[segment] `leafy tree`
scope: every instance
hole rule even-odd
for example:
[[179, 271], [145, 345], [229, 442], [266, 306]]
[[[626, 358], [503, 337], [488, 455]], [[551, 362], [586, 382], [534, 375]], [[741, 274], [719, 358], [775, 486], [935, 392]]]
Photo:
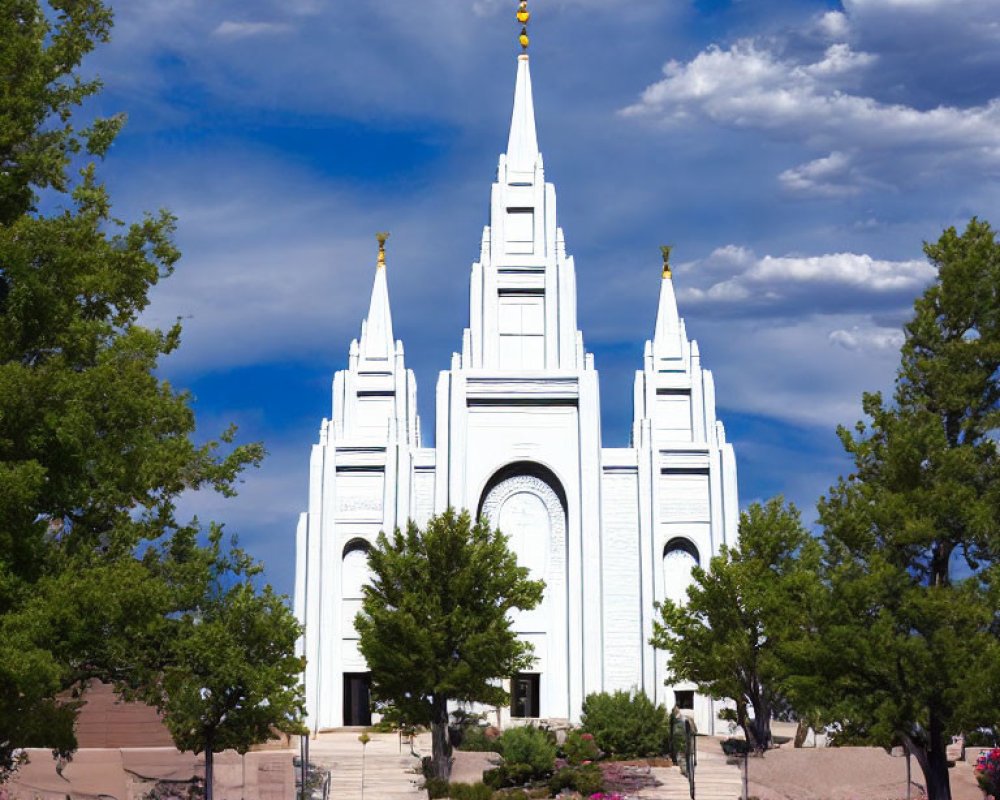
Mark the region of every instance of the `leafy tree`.
[[193, 536], [177, 536], [170, 544], [170, 558], [164, 561], [166, 575], [178, 594], [173, 605], [184, 612], [167, 622], [169, 629], [165, 651], [158, 651], [148, 668], [162, 679], [149, 681], [141, 695], [162, 710], [165, 722], [179, 750], [205, 754], [205, 800], [212, 800], [214, 753], [231, 748], [244, 755], [252, 745], [268, 741], [275, 730], [290, 734], [305, 732], [301, 719], [304, 709], [300, 677], [305, 661], [295, 656], [295, 646], [301, 629], [286, 603], [268, 586], [258, 593], [251, 580], [261, 573], [261, 567], [240, 550], [222, 551], [222, 527], [213, 527], [208, 548], [197, 547]]
[[1000, 246], [990, 225], [973, 218], [962, 235], [952, 228], [923, 249], [938, 269], [938, 278], [915, 303], [913, 319], [907, 323], [892, 404], [886, 404], [879, 394], [865, 394], [863, 407], [871, 422], [838, 433], [855, 466], [853, 474], [841, 479], [819, 504], [831, 601], [802, 645], [800, 655], [810, 656], [794, 686], [795, 693], [827, 708], [827, 718], [843, 720], [847, 733], [887, 747], [901, 741], [923, 770], [929, 800], [950, 799], [946, 745], [950, 735], [993, 723], [1000, 715], [1000, 558], [1000, 462], [996, 442], [1000, 393]]
[[98, 92], [102, 84], [98, 79], [85, 81], [73, 73], [96, 44], [108, 41], [112, 22], [112, 11], [99, 0], [52, 0], [44, 5], [36, 0], [2, 0], [0, 7], [0, 73], [5, 78], [0, 85], [0, 225], [8, 225], [35, 207], [39, 187], [66, 191], [70, 184], [66, 170], [71, 158], [82, 151], [91, 156], [103, 156], [124, 120], [122, 116], [97, 120], [79, 135], [71, 123], [72, 112], [85, 98]]
[[432, 776], [448, 780], [451, 768], [451, 747], [448, 741], [448, 701], [506, 705], [510, 699], [499, 683], [532, 664], [532, 646], [516, 638], [509, 614], [514, 609], [531, 609], [541, 601], [544, 583], [528, 579], [528, 569], [517, 566], [515, 555], [508, 549], [506, 538], [482, 519], [473, 524], [467, 511], [460, 514], [451, 509], [429, 520], [423, 532], [411, 520], [404, 535], [398, 528], [391, 539], [382, 532], [369, 556], [372, 583], [365, 587], [362, 608], [355, 621], [360, 638], [360, 649], [372, 673], [372, 693], [374, 700], [391, 703], [407, 722], [432, 726]]
[[695, 566], [685, 605], [666, 600], [659, 607], [661, 619], [654, 622], [653, 646], [669, 651], [669, 682], [690, 681], [715, 699], [732, 698], [736, 705], [736, 720], [755, 750], [762, 751], [771, 745], [771, 715], [783, 701], [781, 688], [786, 672], [781, 651], [783, 644], [796, 636], [804, 607], [813, 604], [821, 589], [818, 578], [818, 546], [803, 527], [798, 510], [778, 496], [762, 506], [756, 502], [741, 514], [738, 543], [734, 548], [722, 547], [719, 555], [712, 558], [708, 570]]
[[[180, 255], [172, 242], [174, 219], [164, 211], [128, 225], [114, 218], [108, 194], [96, 177], [96, 166], [124, 121], [121, 117], [95, 121], [78, 133], [71, 118], [76, 107], [101, 86], [74, 74], [84, 55], [110, 35], [111, 11], [99, 0], [0, 0], [0, 305], [0, 780], [10, 768], [16, 747], [49, 745], [64, 755], [74, 749], [75, 704], [56, 701], [58, 692], [98, 677], [134, 689], [152, 676], [138, 668], [137, 650], [160, 647], [173, 594], [148, 543], [193, 535], [197, 524], [181, 525], [175, 517], [175, 499], [184, 491], [206, 487], [231, 495], [242, 469], [260, 461], [260, 445], [232, 446], [233, 430], [204, 445], [194, 443], [195, 421], [188, 397], [154, 375], [159, 359], [179, 345], [180, 328], [158, 331], [137, 324], [152, 287], [171, 273]], [[80, 162], [78, 174], [69, 170], [71, 160]]]

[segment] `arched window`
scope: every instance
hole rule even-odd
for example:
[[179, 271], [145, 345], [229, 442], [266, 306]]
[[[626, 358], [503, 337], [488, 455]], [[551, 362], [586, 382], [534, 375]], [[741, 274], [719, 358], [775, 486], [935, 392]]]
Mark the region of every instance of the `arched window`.
[[[565, 548], [566, 510], [565, 493], [556, 476], [543, 466], [532, 462], [516, 462], [497, 471], [487, 483], [480, 500], [479, 516], [484, 517], [508, 537], [510, 549], [516, 554], [518, 564], [529, 569], [532, 578], [547, 580], [553, 551], [560, 551]], [[560, 565], [564, 559], [560, 557], [555, 562]]]
[[362, 588], [365, 584], [370, 582], [370, 571], [368, 565], [368, 553], [371, 548], [370, 544], [362, 539], [354, 539], [345, 546], [343, 553], [341, 581], [342, 592], [341, 597], [345, 600], [359, 600], [363, 598]]
[[680, 604], [685, 603], [687, 598], [687, 589], [692, 583], [691, 569], [700, 564], [700, 557], [697, 547], [689, 539], [682, 537], [673, 537], [664, 547], [662, 564], [664, 596], [674, 602]]

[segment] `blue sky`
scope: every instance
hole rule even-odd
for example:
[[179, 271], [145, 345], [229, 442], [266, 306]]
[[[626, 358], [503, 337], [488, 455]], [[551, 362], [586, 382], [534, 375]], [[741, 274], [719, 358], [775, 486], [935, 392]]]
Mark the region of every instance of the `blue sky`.
[[[653, 329], [659, 276], [658, 244], [672, 242], [680, 310], [716, 380], [720, 414], [736, 447], [742, 505], [782, 492], [812, 518], [815, 501], [848, 466], [833, 430], [858, 419], [862, 391], [889, 388], [911, 302], [933, 276], [920, 245], [975, 215], [998, 222], [1000, 142], [1000, 0], [531, 0], [532, 73], [540, 145], [559, 198], [560, 221], [578, 268], [580, 326], [601, 375], [604, 446], [627, 444], [633, 375]], [[181, 349], [163, 363], [162, 375], [195, 395], [201, 435], [208, 437], [235, 421], [242, 440], [263, 440], [271, 455], [233, 501], [197, 495], [185, 499], [183, 512], [223, 521], [266, 566], [269, 579], [284, 593], [292, 589], [295, 521], [306, 504], [308, 451], [330, 406], [330, 384], [367, 307], [379, 230], [390, 229], [389, 278], [395, 331], [417, 376], [425, 442], [432, 442], [434, 385], [468, 323], [468, 276], [479, 246], [497, 156], [506, 142], [516, 63], [515, 0], [365, 0], [353, 3], [312, 0], [131, 0], [119, 3], [113, 40], [85, 63], [107, 86], [87, 112], [127, 111], [131, 120], [101, 170], [125, 218], [165, 206], [179, 217], [178, 242], [185, 254], [175, 275], [156, 289], [145, 322], [164, 326], [181, 316], [185, 331]]]

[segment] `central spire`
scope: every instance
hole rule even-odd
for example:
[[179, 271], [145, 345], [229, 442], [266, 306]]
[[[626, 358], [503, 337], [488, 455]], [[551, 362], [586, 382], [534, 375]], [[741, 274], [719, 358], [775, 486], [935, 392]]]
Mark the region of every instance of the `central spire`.
[[533, 172], [539, 154], [536, 130], [528, 55], [523, 54], [518, 57], [518, 67], [511, 124], [507, 149], [507, 163], [509, 169], [519, 172]]

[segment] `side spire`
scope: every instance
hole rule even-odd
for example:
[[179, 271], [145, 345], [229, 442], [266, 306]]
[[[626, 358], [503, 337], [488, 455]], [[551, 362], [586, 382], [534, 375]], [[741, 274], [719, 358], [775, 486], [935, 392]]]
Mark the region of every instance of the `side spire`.
[[394, 340], [386, 276], [385, 243], [389, 236], [389, 233], [380, 233], [376, 235], [379, 244], [379, 252], [367, 318], [363, 323], [359, 354], [362, 360], [388, 360], [394, 351]]
[[[508, 168], [517, 172], [533, 172], [539, 154], [536, 130], [528, 55], [525, 51], [519, 56], [512, 118], [507, 149], [507, 158]], [[522, 0], [517, 17], [525, 26], [529, 15], [526, 0]], [[526, 27], [523, 27], [520, 41], [523, 49], [527, 51], [528, 41]]]
[[678, 310], [669, 261], [672, 245], [660, 247], [663, 258], [663, 267], [659, 302], [653, 343], [654, 355], [658, 358], [678, 358], [682, 355], [684, 334]]

